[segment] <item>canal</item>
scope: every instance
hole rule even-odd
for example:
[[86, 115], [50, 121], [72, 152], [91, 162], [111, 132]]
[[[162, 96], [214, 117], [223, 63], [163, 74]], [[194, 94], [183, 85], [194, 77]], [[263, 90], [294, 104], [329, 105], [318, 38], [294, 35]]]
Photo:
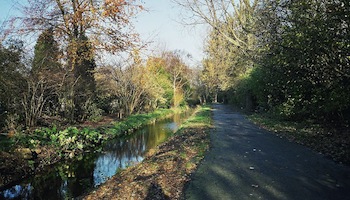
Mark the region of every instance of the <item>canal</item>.
[[147, 125], [133, 133], [132, 135], [112, 140], [105, 144], [102, 151], [98, 153], [92, 153], [79, 156], [73, 161], [65, 162], [52, 166], [44, 174], [39, 174], [15, 184], [9, 186], [0, 190], [0, 199], [71, 199], [80, 196], [85, 192], [99, 186], [119, 171], [142, 161], [147, 151], [155, 147], [163, 142], [177, 130], [183, 121], [187, 119], [190, 113], [176, 114], [171, 118], [159, 121], [154, 124]]

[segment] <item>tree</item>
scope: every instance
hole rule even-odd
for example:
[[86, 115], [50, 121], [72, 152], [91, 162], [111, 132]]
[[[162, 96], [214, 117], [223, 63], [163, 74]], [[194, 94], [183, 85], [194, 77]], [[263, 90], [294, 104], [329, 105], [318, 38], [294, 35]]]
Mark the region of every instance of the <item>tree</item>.
[[98, 81], [98, 88], [102, 95], [107, 97], [110, 96], [114, 97], [110, 99], [108, 107], [112, 113], [116, 113], [120, 119], [136, 112], [142, 111], [147, 103], [147, 98], [149, 94], [143, 76], [145, 75], [142, 67], [140, 66], [130, 65], [132, 66], [118, 67], [107, 67], [99, 68], [97, 74], [99, 80], [105, 80], [102, 82]]
[[96, 89], [96, 85], [93, 73], [94, 73], [96, 67], [95, 58], [94, 60], [95, 54], [88, 38], [83, 36], [82, 40], [78, 49], [77, 55], [78, 57], [76, 65], [73, 69], [75, 82], [76, 84], [74, 88], [74, 96], [75, 94], [74, 103], [76, 112], [74, 118], [79, 119], [84, 118], [85, 112], [88, 108], [85, 106], [89, 106], [89, 102], [91, 102], [95, 97], [94, 93]]
[[175, 107], [179, 106], [186, 98], [186, 92], [188, 92], [187, 88], [185, 87], [189, 84], [188, 80], [190, 79], [186, 76], [190, 75], [190, 71], [189, 68], [184, 62], [181, 56], [179, 50], [178, 52], [174, 51], [175, 52], [163, 52], [162, 55], [161, 55], [165, 62], [165, 69], [170, 75], [170, 79], [172, 83], [173, 93], [173, 100], [172, 98], [173, 106]]
[[258, 51], [257, 38], [259, 34], [257, 27], [257, 19], [259, 8], [259, 0], [249, 1], [250, 0], [230, 1], [198, 0], [177, 0], [176, 2], [189, 12], [189, 17], [185, 19], [185, 23], [195, 25], [201, 23], [209, 25], [211, 29], [206, 44], [206, 50], [207, 56], [203, 62], [204, 66], [204, 70], [202, 76], [202, 80], [208, 91], [213, 96], [212, 101], [218, 101], [219, 95], [222, 101], [231, 100], [226, 97], [233, 97], [232, 92], [238, 83], [240, 77], [252, 69], [257, 61], [259, 55]]
[[[245, 36], [254, 37], [255, 31], [255, 17], [258, 6], [259, 0], [249, 1], [251, 0], [241, 0], [236, 4], [234, 0], [228, 1], [204, 0], [176, 0], [177, 3], [190, 13], [189, 17], [186, 19], [184, 19], [186, 24], [190, 24], [194, 25], [199, 24], [207, 24], [214, 30], [228, 41], [233, 45], [241, 49], [245, 53], [249, 53], [249, 51], [253, 51], [254, 46], [250, 45], [250, 41], [247, 41]], [[243, 30], [246, 34], [244, 35], [240, 34]]]
[[59, 101], [61, 90], [61, 85], [64, 79], [65, 73], [60, 62], [59, 62], [61, 55], [56, 41], [53, 36], [53, 28], [49, 28], [41, 33], [34, 48], [34, 56], [31, 67], [31, 70], [29, 74], [25, 76], [26, 90], [23, 91], [21, 103], [22, 104], [25, 120], [26, 127], [31, 127], [35, 126], [44, 113], [48, 116], [57, 115], [59, 111]]
[[27, 4], [21, 6], [23, 15], [22, 17], [16, 17], [7, 22], [9, 27], [13, 29], [18, 21], [23, 22], [24, 26], [18, 27], [12, 31], [6, 29], [5, 34], [14, 33], [30, 33], [51, 27], [54, 27], [56, 36], [63, 42], [68, 45], [66, 54], [69, 54], [71, 67], [75, 67], [78, 57], [80, 43], [86, 41], [86, 36], [90, 40], [94, 49], [105, 50], [109, 52], [114, 53], [118, 51], [127, 49], [136, 39], [136, 35], [129, 31], [130, 19], [143, 7], [134, 0], [124, 1], [126, 0], [68, 0], [27, 0]]
[[28, 127], [33, 127], [38, 124], [37, 123], [38, 120], [41, 116], [45, 105], [49, 97], [46, 92], [48, 88], [47, 87], [46, 83], [43, 79], [39, 80], [36, 80], [30, 77], [26, 77], [27, 89], [28, 90], [23, 91], [22, 96], [22, 101], [21, 101], [24, 111], [23, 109], [25, 120], [25, 125]]
[[[61, 57], [59, 49], [59, 45], [55, 39], [54, 36], [54, 31], [52, 27], [43, 31], [39, 36], [37, 40], [37, 42], [34, 48], [34, 56], [31, 70], [33, 74], [35, 74], [39, 76], [50, 76], [62, 68], [61, 64], [59, 61], [60, 57]], [[47, 74], [44, 72], [48, 72], [49, 70], [52, 74]]]
[[262, 11], [263, 15], [261, 20], [266, 27], [264, 33], [259, 40], [264, 49], [262, 49], [263, 55], [255, 74], [260, 74], [260, 76], [253, 76], [255, 81], [263, 84], [256, 84], [255, 93], [259, 101], [280, 115], [290, 119], [323, 118], [327, 120], [342, 119], [349, 109], [349, 104], [350, 100], [349, 93], [349, 58], [346, 52], [349, 52], [349, 32], [347, 28], [349, 25], [345, 14], [349, 12], [348, 2], [342, 1], [320, 1], [304, 0], [302, 1], [264, 2], [265, 7]]
[[205, 101], [209, 101], [209, 97], [214, 98], [210, 100], [212, 101], [210, 102], [218, 102], [218, 95], [221, 81], [219, 80], [219, 76], [220, 70], [218, 70], [214, 63], [209, 60], [204, 60], [203, 62], [203, 66], [204, 68], [201, 74], [201, 80], [203, 81], [204, 85], [204, 90]]
[[154, 107], [167, 108], [171, 107], [171, 103], [173, 96], [173, 84], [170, 79], [170, 75], [166, 70], [165, 68], [166, 64], [165, 60], [161, 57], [159, 56], [152, 56], [147, 59], [146, 66], [147, 74], [146, 72], [146, 77], [148, 81], [147, 83], [150, 85], [151, 91], [150, 89], [150, 94], [152, 98], [153, 99], [151, 103]]
[[[64, 89], [65, 93], [61, 99], [61, 106], [64, 110], [65, 116], [70, 120], [79, 119], [82, 114], [84, 105], [88, 100], [92, 98], [85, 95], [93, 93], [95, 83], [94, 82], [92, 72], [96, 65], [94, 61], [96, 54], [106, 52], [114, 54], [127, 49], [137, 42], [137, 35], [132, 33], [132, 28], [130, 20], [142, 7], [136, 1], [132, 0], [127, 1], [121, 0], [110, 0], [106, 1], [102, 0], [35, 0], [28, 0], [27, 6], [22, 6], [23, 16], [11, 19], [8, 23], [8, 27], [4, 34], [14, 33], [15, 34], [28, 34], [52, 27], [56, 38], [64, 52], [63, 60], [66, 68], [66, 72]], [[15, 28], [18, 21], [25, 25], [24, 26]]]
[[59, 104], [59, 99], [61, 95], [62, 91], [62, 86], [66, 72], [61, 63], [60, 60], [62, 57], [62, 53], [59, 48], [59, 46], [54, 36], [54, 30], [51, 26], [51, 28], [44, 30], [39, 36], [37, 40], [36, 44], [34, 48], [34, 56], [31, 68], [31, 72], [30, 81], [33, 82], [32, 86], [40, 82], [45, 85], [45, 98], [47, 98], [47, 104], [44, 109], [47, 115], [51, 116], [58, 114], [60, 105]]
[[12, 129], [15, 129], [20, 120], [21, 111], [20, 98], [22, 92], [25, 87], [25, 80], [23, 74], [25, 74], [25, 69], [24, 65], [21, 61], [22, 55], [23, 43], [19, 41], [9, 41], [9, 43], [6, 47], [0, 44], [0, 93], [0, 127], [4, 127]]

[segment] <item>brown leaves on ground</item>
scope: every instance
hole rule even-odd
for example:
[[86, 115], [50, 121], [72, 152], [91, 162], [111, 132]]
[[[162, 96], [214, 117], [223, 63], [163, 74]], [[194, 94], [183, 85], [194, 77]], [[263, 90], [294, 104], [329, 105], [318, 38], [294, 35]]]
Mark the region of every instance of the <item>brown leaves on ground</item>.
[[204, 152], [209, 148], [209, 142], [208, 129], [197, 128], [195, 129], [185, 129], [173, 137], [168, 141], [149, 153], [141, 164], [129, 168], [116, 175], [90, 194], [84, 197], [84, 199], [153, 199], [178, 199], [183, 198], [182, 193], [185, 183], [189, 181], [191, 173], [195, 170], [199, 162], [203, 157]]
[[284, 137], [291, 141], [295, 142], [308, 147], [313, 150], [322, 154], [332, 159], [337, 162], [344, 163], [342, 164], [350, 165], [350, 133], [349, 135], [350, 128], [348, 125], [326, 124], [317, 123], [293, 122], [288, 122], [280, 120], [276, 120], [268, 118], [263, 115], [255, 115], [249, 119], [262, 128], [270, 131], [274, 133], [280, 137]]
[[324, 128], [319, 128], [319, 130], [306, 129], [302, 130], [297, 130], [294, 132], [278, 132], [279, 135], [285, 137], [291, 141], [304, 145], [308, 147], [317, 152], [321, 153], [337, 162], [343, 163], [349, 165], [350, 165], [350, 136], [348, 133], [349, 130], [328, 130]]

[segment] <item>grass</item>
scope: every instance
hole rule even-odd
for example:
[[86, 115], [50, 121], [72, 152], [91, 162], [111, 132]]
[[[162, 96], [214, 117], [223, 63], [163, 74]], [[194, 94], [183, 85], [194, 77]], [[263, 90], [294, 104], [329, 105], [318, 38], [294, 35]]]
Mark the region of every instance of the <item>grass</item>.
[[131, 133], [145, 125], [149, 124], [154, 123], [159, 120], [161, 120], [169, 117], [176, 113], [183, 112], [189, 108], [186, 107], [182, 107], [184, 108], [168, 109], [159, 109], [151, 113], [142, 114], [138, 114], [132, 115], [128, 117], [122, 121], [113, 123], [112, 126], [102, 127], [100, 128], [101, 132], [103, 132], [107, 133], [106, 138], [106, 139], [110, 139], [112, 137], [120, 136], [122, 135], [131, 134]]
[[210, 106], [203, 106], [198, 110], [197, 110], [195, 114], [191, 117], [184, 123], [182, 124], [180, 128], [194, 128], [198, 127], [207, 128], [211, 127], [212, 122], [211, 115], [211, 110]]
[[118, 129], [122, 132], [126, 132], [130, 129], [136, 129], [140, 128], [140, 127], [154, 122], [161, 119], [166, 118], [174, 114], [175, 113], [174, 110], [170, 109], [159, 109], [161, 110], [157, 110], [151, 113], [144, 114], [140, 114], [132, 115], [128, 117], [124, 120], [123, 121], [114, 123], [114, 128]]

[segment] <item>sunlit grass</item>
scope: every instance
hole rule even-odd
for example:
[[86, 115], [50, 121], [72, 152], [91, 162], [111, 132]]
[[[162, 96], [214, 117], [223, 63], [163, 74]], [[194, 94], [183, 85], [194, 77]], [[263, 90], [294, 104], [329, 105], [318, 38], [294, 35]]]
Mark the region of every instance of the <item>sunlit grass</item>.
[[210, 106], [202, 106], [184, 123], [182, 124], [181, 128], [186, 128], [205, 127], [211, 127], [212, 122], [211, 115], [211, 110]]

